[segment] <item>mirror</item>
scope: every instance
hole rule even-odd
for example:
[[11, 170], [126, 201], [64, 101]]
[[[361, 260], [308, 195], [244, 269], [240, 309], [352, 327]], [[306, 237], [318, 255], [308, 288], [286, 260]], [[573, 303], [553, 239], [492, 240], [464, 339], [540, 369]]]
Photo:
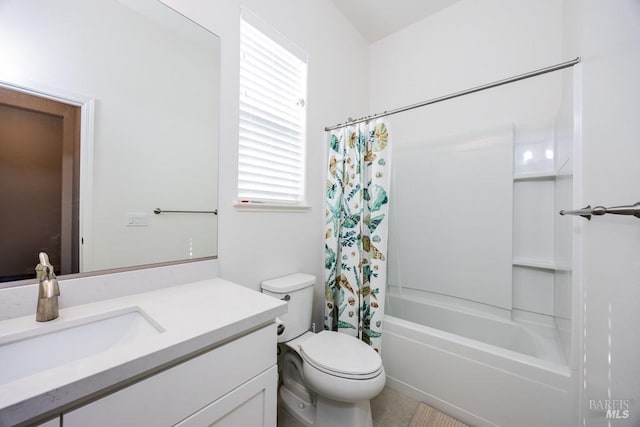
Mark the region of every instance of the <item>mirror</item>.
[[[39, 151], [39, 158], [26, 158], [15, 164], [15, 151], [5, 149], [8, 144], [0, 128], [0, 199], [3, 206], [21, 206], [11, 211], [1, 210], [0, 281], [6, 282], [29, 278], [32, 284], [39, 251], [48, 251], [57, 273], [67, 274], [211, 257], [217, 253], [217, 206], [219, 83], [219, 38], [157, 0], [0, 0], [0, 76], [1, 88], [75, 106], [79, 123], [71, 126], [77, 133], [70, 137], [72, 154], [65, 154], [68, 148], [54, 149], [49, 145], [24, 150]], [[12, 127], [19, 144], [28, 139], [21, 130], [32, 126], [18, 123], [0, 108], [0, 127]], [[28, 185], [38, 180], [63, 188], [45, 204], [41, 199], [52, 192]], [[62, 165], [57, 176], [38, 166], [49, 164]], [[39, 227], [46, 222], [56, 225], [50, 231]], [[21, 106], [16, 110], [33, 112], [31, 107]], [[193, 213], [174, 213], [165, 211], [189, 211]], [[13, 237], [5, 238], [14, 229]]]

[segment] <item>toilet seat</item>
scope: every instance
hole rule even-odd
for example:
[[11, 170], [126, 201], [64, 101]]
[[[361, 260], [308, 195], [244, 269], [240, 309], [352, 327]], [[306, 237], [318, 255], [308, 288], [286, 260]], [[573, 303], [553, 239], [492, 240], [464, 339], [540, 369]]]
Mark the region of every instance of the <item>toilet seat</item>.
[[300, 353], [304, 361], [318, 370], [330, 375], [348, 379], [365, 380], [374, 378], [383, 372], [382, 361], [378, 353], [365, 343], [355, 337], [332, 331], [322, 331], [300, 343]]

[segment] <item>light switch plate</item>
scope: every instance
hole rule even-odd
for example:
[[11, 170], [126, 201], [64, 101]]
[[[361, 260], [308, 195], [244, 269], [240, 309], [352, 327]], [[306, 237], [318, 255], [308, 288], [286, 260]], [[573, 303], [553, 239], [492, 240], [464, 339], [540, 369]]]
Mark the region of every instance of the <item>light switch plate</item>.
[[126, 226], [148, 226], [148, 217], [146, 213], [127, 213], [126, 218]]

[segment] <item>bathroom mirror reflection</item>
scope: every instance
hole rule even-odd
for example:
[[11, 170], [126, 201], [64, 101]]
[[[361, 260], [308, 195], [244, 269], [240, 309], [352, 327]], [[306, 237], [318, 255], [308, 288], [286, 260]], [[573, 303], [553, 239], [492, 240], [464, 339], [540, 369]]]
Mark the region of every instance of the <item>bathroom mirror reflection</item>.
[[[217, 254], [217, 207], [219, 84], [219, 37], [155, 0], [0, 0], [0, 200], [3, 207], [0, 213], [0, 282], [2, 287], [33, 281], [39, 251], [48, 252], [57, 274], [69, 274], [210, 257]], [[206, 212], [202, 213], [154, 213], [155, 209]]]

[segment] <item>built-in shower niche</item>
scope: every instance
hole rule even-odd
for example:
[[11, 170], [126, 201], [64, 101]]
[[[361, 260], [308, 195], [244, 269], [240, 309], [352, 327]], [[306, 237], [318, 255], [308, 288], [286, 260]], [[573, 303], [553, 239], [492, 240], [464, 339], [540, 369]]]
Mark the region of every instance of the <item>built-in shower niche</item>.
[[543, 122], [515, 126], [514, 146], [513, 223], [513, 318], [545, 325], [554, 331], [565, 356], [565, 364], [569, 359], [571, 320], [571, 267], [572, 263], [571, 248], [572, 236], [569, 221], [564, 221], [556, 214], [562, 206], [571, 206], [573, 186], [572, 137], [562, 119], [555, 118]]

